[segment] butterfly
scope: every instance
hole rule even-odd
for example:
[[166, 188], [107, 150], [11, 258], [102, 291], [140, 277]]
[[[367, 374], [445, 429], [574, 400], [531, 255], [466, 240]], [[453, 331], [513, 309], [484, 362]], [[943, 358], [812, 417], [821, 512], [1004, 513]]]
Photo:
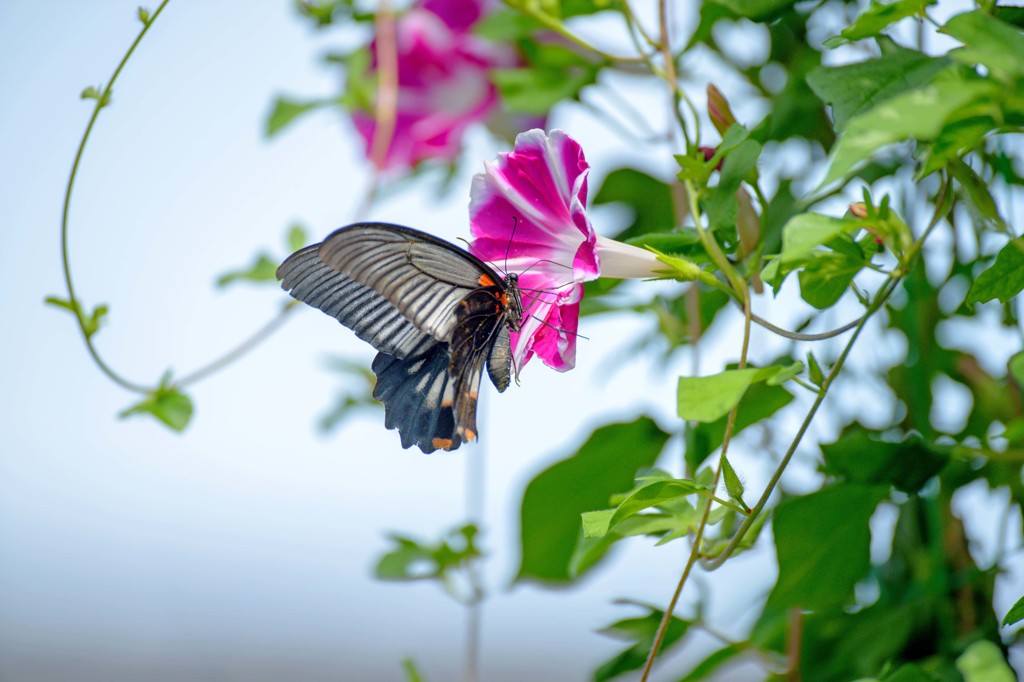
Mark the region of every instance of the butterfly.
[[416, 445], [425, 453], [456, 448], [477, 438], [476, 413], [479, 389], [485, 365], [490, 380], [501, 393], [509, 386], [512, 355], [509, 332], [518, 332], [524, 309], [515, 272], [502, 277], [483, 261], [457, 246], [416, 229], [387, 223], [356, 223], [336, 230], [322, 242], [305, 247], [288, 257], [277, 270], [277, 277], [293, 297], [332, 316], [379, 351], [371, 366], [377, 380], [372, 396], [385, 405], [385, 427], [399, 430], [403, 449]]

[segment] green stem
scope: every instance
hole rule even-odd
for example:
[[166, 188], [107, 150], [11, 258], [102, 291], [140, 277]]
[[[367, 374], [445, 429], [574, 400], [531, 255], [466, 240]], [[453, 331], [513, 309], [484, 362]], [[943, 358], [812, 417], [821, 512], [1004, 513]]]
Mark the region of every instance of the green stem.
[[[76, 318], [82, 339], [90, 356], [99, 369], [114, 383], [129, 391], [144, 394], [152, 392], [156, 387], [134, 382], [117, 373], [101, 356], [86, 328], [85, 309], [77, 294], [71, 272], [69, 240], [69, 223], [70, 207], [73, 190], [85, 148], [100, 112], [109, 103], [114, 84], [142, 39], [170, 1], [163, 0], [148, 19], [115, 69], [109, 81], [97, 96], [95, 105], [75, 155], [65, 192], [61, 222], [61, 255], [63, 274], [69, 302]], [[280, 313], [239, 345], [223, 356], [196, 370], [175, 383], [179, 387], [198, 382], [237, 360], [279, 328], [296, 304], [293, 300], [285, 306]]]
[[163, 0], [147, 22], [143, 22], [143, 27], [116, 68], [108, 83], [97, 96], [95, 105], [75, 156], [66, 189], [62, 213], [61, 232], [61, 249], [63, 273], [69, 300], [72, 304], [82, 338], [91, 357], [101, 371], [117, 384], [130, 391], [140, 393], [148, 393], [150, 388], [126, 379], [117, 373], [102, 359], [87, 332], [84, 309], [76, 295], [71, 273], [68, 240], [68, 228], [71, 197], [74, 184], [85, 147], [101, 109], [108, 104], [113, 87], [120, 73], [138, 45], [170, 0]]
[[[676, 606], [690, 574], [700, 555], [701, 542], [709, 520], [712, 504], [717, 498], [712, 495], [706, 500], [703, 511], [692, 540], [691, 550], [679, 580], [657, 630], [642, 673], [641, 682], [646, 682], [652, 672], [654, 661], [662, 644]], [[738, 277], [738, 282], [731, 281], [737, 288], [736, 292], [741, 298], [744, 310], [744, 330], [738, 367], [742, 369], [746, 366], [750, 337], [751, 323], [750, 296], [744, 280]], [[722, 475], [723, 463], [727, 457], [739, 404], [737, 403], [729, 412], [720, 455], [714, 474], [711, 490], [716, 490]], [[699, 206], [699, 195], [691, 183], [686, 183], [686, 187], [690, 212], [703, 241], [710, 239], [703, 229]], [[667, 36], [663, 32], [662, 39], [667, 43]], [[724, 261], [725, 255], [718, 251]], [[750, 513], [744, 509], [743, 514]]]
[[721, 553], [702, 562], [702, 567], [709, 571], [717, 569], [725, 562], [740, 543], [766, 505], [769, 499], [840, 370], [867, 322], [884, 304], [900, 283], [903, 273], [908, 270], [915, 261], [925, 241], [951, 207], [945, 202], [949, 195], [950, 182], [947, 177], [935, 202], [936, 208], [931, 220], [921, 237], [912, 244], [903, 260], [904, 263], [882, 289], [858, 323], [852, 336], [844, 348], [825, 381], [793, 440], [772, 476], [761, 497], [728, 544]]

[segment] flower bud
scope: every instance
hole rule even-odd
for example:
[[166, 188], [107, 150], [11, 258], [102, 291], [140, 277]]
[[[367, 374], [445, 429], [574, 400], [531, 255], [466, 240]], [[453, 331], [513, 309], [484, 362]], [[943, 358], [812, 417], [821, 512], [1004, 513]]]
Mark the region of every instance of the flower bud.
[[713, 84], [708, 84], [707, 89], [707, 104], [709, 116], [713, 125], [719, 133], [724, 136], [729, 127], [736, 122], [735, 117], [732, 112], [728, 102], [719, 90]]
[[850, 214], [857, 218], [863, 219], [867, 217], [868, 213], [866, 204], [862, 202], [850, 204], [849, 209]]

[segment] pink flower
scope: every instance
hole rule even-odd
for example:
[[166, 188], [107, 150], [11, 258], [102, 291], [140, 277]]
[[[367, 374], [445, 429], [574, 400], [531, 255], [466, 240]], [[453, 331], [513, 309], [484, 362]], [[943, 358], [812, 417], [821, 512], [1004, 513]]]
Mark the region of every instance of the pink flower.
[[[384, 169], [410, 168], [427, 159], [451, 160], [459, 152], [461, 137], [468, 126], [487, 117], [498, 106], [498, 92], [489, 77], [488, 69], [514, 64], [514, 55], [506, 48], [485, 41], [469, 33], [468, 29], [483, 14], [484, 0], [423, 0], [398, 19], [395, 26], [396, 40], [398, 87], [395, 126], [383, 164]], [[353, 113], [353, 121], [370, 155], [377, 124], [373, 112], [358, 111]], [[377, 39], [370, 47], [374, 55], [372, 70], [377, 68]]]
[[474, 176], [470, 199], [471, 251], [501, 271], [518, 272], [525, 312], [520, 331], [510, 334], [515, 367], [521, 369], [534, 354], [551, 367], [562, 372], [574, 367], [580, 301], [583, 295], [583, 282], [602, 277], [655, 277], [666, 269], [653, 252], [597, 236], [586, 214], [588, 164], [578, 143], [561, 130], [554, 130], [548, 135], [538, 128], [518, 135], [513, 152], [500, 154], [496, 161], [486, 162], [484, 173]]

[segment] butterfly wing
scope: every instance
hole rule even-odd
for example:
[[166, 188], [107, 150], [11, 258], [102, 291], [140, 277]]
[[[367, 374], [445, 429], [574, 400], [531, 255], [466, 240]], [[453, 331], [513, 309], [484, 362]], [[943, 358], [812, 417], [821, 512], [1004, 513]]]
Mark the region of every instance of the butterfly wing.
[[319, 256], [320, 244], [314, 244], [294, 253], [278, 268], [277, 273], [284, 289], [289, 291], [293, 297], [323, 311], [354, 331], [359, 338], [369, 343], [380, 351], [402, 358], [417, 356], [438, 341], [425, 333], [409, 320], [388, 300], [366, 285], [325, 263]]
[[505, 289], [499, 276], [475, 256], [428, 234], [400, 226], [381, 223], [360, 223], [337, 230], [321, 243], [304, 248], [287, 258], [276, 273], [292, 296], [331, 315], [380, 351], [372, 366], [378, 380], [373, 395], [385, 405], [385, 426], [399, 429], [403, 447], [419, 446], [424, 452], [456, 448], [464, 441], [476, 438], [475, 413], [480, 380], [486, 362], [491, 379], [501, 391], [508, 385], [510, 354], [503, 304]]
[[403, 447], [408, 448], [415, 444], [426, 454], [438, 449], [451, 450], [461, 446], [462, 440], [457, 432], [454, 415], [454, 383], [451, 377], [451, 356], [448, 344], [436, 342], [419, 356], [403, 359], [384, 353], [378, 353], [371, 367], [378, 378], [372, 395], [385, 405], [385, 426], [390, 429], [398, 429]]
[[380, 223], [362, 223], [337, 230], [320, 245], [318, 256], [323, 263], [368, 287], [387, 300], [420, 331], [442, 341], [448, 341], [456, 322], [455, 311], [462, 300], [472, 291], [480, 287], [497, 285], [502, 280], [488, 266], [471, 254], [431, 235], [400, 226]]

